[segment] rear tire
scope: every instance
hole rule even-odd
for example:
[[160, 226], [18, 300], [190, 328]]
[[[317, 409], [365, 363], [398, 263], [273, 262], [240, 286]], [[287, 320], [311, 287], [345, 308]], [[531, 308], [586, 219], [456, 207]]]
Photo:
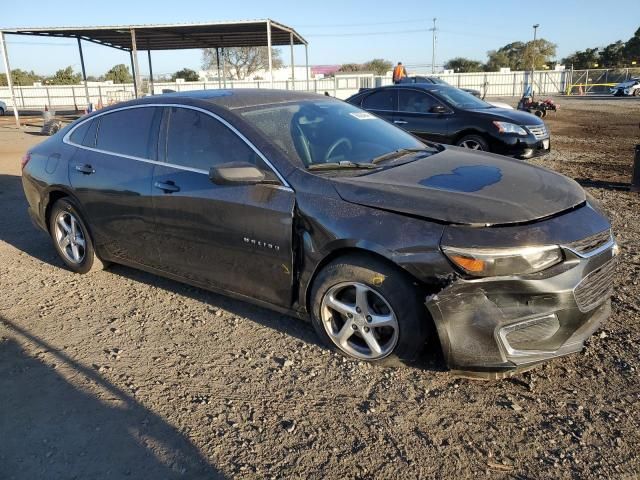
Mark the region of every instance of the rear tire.
[[633, 95], [634, 96], [640, 96], [640, 88], [638, 88], [634, 90]]
[[61, 122], [58, 120], [52, 119], [46, 122], [45, 122], [41, 130], [41, 135], [51, 136], [58, 132], [61, 128]]
[[389, 365], [413, 362], [424, 348], [430, 329], [428, 316], [419, 291], [407, 274], [395, 267], [370, 256], [355, 254], [338, 258], [326, 265], [318, 275], [313, 284], [310, 300], [312, 325], [323, 342], [331, 349], [348, 357], [379, 364]]
[[0, 107], [0, 116], [4, 116], [5, 115], [5, 111], [4, 109]]
[[49, 219], [49, 231], [56, 251], [67, 267], [74, 272], [82, 274], [106, 268], [106, 263], [101, 261], [96, 255], [93, 242], [86, 223], [80, 214], [75, 202], [69, 198], [64, 198], [56, 201], [52, 207]]
[[478, 135], [466, 135], [457, 141], [455, 145], [463, 148], [467, 148], [472, 150], [485, 151], [489, 151], [489, 146], [486, 140], [482, 136]]

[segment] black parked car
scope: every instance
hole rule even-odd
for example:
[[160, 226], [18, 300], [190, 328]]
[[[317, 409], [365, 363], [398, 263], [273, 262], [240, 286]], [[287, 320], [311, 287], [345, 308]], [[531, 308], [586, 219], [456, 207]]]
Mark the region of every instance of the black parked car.
[[171, 94], [119, 104], [84, 117], [32, 149], [23, 159], [23, 184], [33, 221], [52, 236], [56, 250], [69, 269], [83, 274], [113, 261], [233, 296], [310, 320], [325, 343], [349, 356], [370, 361], [413, 360], [431, 335], [438, 337], [449, 366], [469, 371], [508, 371], [581, 349], [584, 341], [609, 314], [615, 245], [607, 218], [577, 183], [549, 170], [494, 155], [424, 143], [391, 124], [344, 102], [312, 94], [267, 90], [225, 90]]
[[[415, 76], [411, 77], [403, 77], [399, 83], [404, 84], [411, 84], [420, 83], [435, 84], [439, 85], [452, 86], [447, 82], [437, 77], [419, 76]], [[481, 97], [481, 93], [479, 90], [466, 88], [460, 88], [460, 89], [473, 95], [479, 98]]]
[[472, 95], [451, 86], [430, 84], [401, 84], [366, 90], [350, 97], [345, 101], [372, 112], [423, 139], [472, 149], [492, 152], [524, 159], [549, 153], [550, 149], [550, 137], [544, 122], [534, 115], [524, 112], [495, 107]]

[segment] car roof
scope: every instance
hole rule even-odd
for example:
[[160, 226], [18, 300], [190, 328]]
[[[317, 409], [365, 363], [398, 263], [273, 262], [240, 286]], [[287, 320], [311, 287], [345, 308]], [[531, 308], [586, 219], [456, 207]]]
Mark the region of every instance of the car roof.
[[320, 100], [339, 101], [326, 96], [312, 93], [270, 89], [246, 89], [220, 89], [198, 90], [182, 92], [175, 92], [149, 96], [128, 102], [127, 105], [133, 105], [147, 103], [181, 103], [187, 100], [194, 100], [208, 103], [231, 110], [249, 107], [309, 100], [316, 101]]
[[449, 85], [428, 83], [422, 82], [424, 83], [403, 83], [385, 86], [374, 88], [367, 89], [358, 94], [366, 94], [387, 89], [420, 89], [428, 91], [440, 90], [444, 88], [446, 89], [455, 87]]

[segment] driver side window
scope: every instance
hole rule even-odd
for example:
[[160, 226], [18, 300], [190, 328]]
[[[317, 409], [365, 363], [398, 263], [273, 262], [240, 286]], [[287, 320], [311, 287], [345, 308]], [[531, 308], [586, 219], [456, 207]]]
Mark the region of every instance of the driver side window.
[[170, 164], [193, 168], [208, 172], [210, 168], [226, 162], [249, 162], [264, 170], [263, 162], [255, 152], [239, 137], [227, 127], [214, 118], [199, 111], [186, 108], [170, 107], [170, 113], [168, 123], [166, 154], [166, 162]]

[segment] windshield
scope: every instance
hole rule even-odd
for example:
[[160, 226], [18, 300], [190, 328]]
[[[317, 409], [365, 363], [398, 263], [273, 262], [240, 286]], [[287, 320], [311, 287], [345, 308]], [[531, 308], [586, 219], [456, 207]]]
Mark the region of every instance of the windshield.
[[431, 91], [450, 104], [458, 108], [465, 109], [478, 109], [491, 108], [491, 105], [469, 93], [459, 89], [451, 87], [452, 88], [439, 88]]
[[439, 78], [435, 77], [431, 77], [432, 82], [435, 84], [445, 85], [449, 85], [447, 82]]
[[394, 151], [417, 149], [431, 149], [411, 135], [379, 118], [352, 105], [334, 100], [308, 101], [252, 107], [238, 111], [244, 119], [282, 149], [288, 157], [307, 167], [318, 164], [349, 162], [353, 164], [370, 163], [375, 159]]

